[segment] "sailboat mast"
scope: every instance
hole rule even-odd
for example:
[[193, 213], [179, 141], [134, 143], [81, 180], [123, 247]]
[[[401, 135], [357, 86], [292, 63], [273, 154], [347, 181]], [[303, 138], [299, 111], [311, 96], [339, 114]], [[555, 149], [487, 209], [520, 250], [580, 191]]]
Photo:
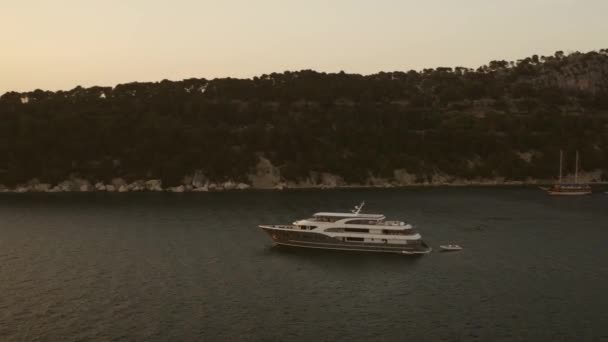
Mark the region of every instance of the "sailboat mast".
[[578, 170], [579, 156], [578, 149], [576, 152], [576, 158], [575, 175], [575, 184], [577, 184], [578, 178]]
[[563, 156], [563, 152], [564, 151], [560, 150], [560, 156], [559, 173], [559, 182], [561, 185], [562, 181], [562, 170]]

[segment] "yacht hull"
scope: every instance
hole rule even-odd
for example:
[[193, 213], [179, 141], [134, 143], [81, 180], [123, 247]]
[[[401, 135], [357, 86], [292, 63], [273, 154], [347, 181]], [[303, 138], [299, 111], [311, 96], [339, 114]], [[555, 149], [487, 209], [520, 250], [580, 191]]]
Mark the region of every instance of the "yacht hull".
[[427, 254], [433, 250], [421, 240], [405, 244], [372, 243], [366, 242], [362, 242], [342, 241], [341, 239], [335, 238], [316, 232], [277, 228], [270, 226], [260, 226], [270, 237], [275, 244], [286, 246], [319, 249], [370, 252], [377, 252], [403, 254]]
[[591, 191], [550, 191], [549, 189], [548, 193], [549, 195], [556, 196], [575, 196], [588, 195], [592, 193]]

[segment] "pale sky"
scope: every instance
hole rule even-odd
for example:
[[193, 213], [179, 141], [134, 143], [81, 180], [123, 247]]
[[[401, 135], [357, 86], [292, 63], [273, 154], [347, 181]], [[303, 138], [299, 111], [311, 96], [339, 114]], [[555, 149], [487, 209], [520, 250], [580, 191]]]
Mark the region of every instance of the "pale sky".
[[9, 90], [28, 91], [38, 88], [48, 90], [69, 90], [78, 85], [87, 87], [95, 85], [109, 86], [134, 81], [180, 80], [185, 78], [250, 77], [266, 73], [306, 69], [330, 72], [340, 71], [367, 74], [383, 71], [422, 69], [426, 67], [453, 66], [477, 67], [494, 59], [514, 60], [535, 54], [548, 55], [557, 51], [586, 51], [608, 48], [608, 0], [300, 0], [102, 0], [0, 0], [0, 95]]

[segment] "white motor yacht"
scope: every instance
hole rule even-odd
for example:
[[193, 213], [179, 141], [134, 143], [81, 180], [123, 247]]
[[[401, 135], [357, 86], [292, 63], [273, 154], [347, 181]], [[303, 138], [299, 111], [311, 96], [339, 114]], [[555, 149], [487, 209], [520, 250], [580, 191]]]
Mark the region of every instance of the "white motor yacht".
[[277, 245], [322, 249], [374, 252], [384, 252], [404, 254], [425, 254], [430, 252], [431, 248], [423, 241], [421, 236], [412, 225], [401, 221], [388, 221], [383, 214], [371, 214], [361, 213], [364, 203], [362, 203], [349, 213], [331, 212], [320, 212], [315, 214], [310, 218], [296, 221], [289, 225], [260, 225], [259, 227], [265, 231]]

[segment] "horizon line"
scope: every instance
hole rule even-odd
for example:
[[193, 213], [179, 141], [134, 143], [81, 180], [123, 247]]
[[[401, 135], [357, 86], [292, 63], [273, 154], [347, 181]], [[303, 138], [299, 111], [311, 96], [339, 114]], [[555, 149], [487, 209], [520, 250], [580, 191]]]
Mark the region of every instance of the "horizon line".
[[[367, 76], [377, 75], [383, 73], [394, 73], [399, 72], [408, 73], [413, 71], [419, 73], [429, 69], [434, 70], [441, 68], [448, 68], [452, 69], [459, 68], [463, 68], [467, 70], [475, 70], [488, 65], [493, 61], [506, 61], [503, 59], [493, 59], [484, 64], [476, 67], [456, 66], [445, 66], [427, 67], [420, 69], [398, 70], [387, 71], [381, 70], [375, 72], [367, 73], [348, 72], [344, 70], [336, 71], [322, 71], [308, 68], [298, 69], [284, 70], [280, 72], [275, 71], [268, 73], [258, 73], [253, 76], [223, 76], [210, 78], [202, 77], [190, 77], [178, 79], [176, 78], [164, 78], [160, 80], [140, 81], [136, 80], [132, 81], [114, 83], [114, 85], [95, 85], [85, 86], [78, 84], [70, 89], [65, 88], [52, 90], [39, 88], [25, 91], [9, 90], [0, 94], [0, 97], [10, 93], [16, 93], [25, 94], [34, 92], [39, 90], [46, 92], [68, 92], [80, 87], [86, 89], [98, 87], [103, 88], [115, 88], [121, 85], [137, 83], [146, 83], [157, 84], [165, 81], [176, 82], [180, 82], [193, 79], [211, 81], [223, 79], [248, 80], [252, 80], [266, 75], [292, 73], [307, 71], [311, 71], [323, 74], [341, 74]], [[560, 51], [565, 56], [569, 56], [576, 53], [585, 54], [594, 52], [599, 53], [604, 51], [608, 51], [608, 48], [598, 48], [582, 52], [577, 50], [568, 50], [565, 52], [562, 50], [556, 50], [552, 55], [548, 56], [533, 54], [526, 57], [506, 62], [516, 62], [533, 56], [544, 57], [555, 57]]]

